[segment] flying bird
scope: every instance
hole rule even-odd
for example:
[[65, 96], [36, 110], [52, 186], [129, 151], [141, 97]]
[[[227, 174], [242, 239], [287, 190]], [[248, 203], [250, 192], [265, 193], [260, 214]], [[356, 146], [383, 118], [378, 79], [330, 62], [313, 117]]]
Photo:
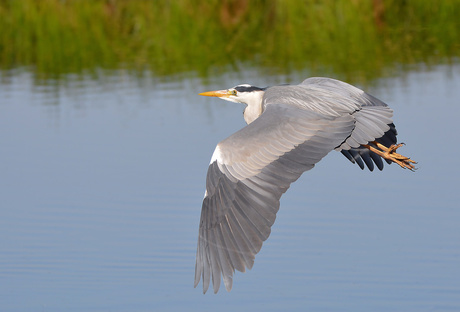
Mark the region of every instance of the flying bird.
[[384, 166], [383, 159], [389, 164], [393, 162], [405, 169], [415, 170], [414, 161], [395, 152], [403, 144], [397, 144], [397, 132], [392, 120], [393, 112], [384, 102], [347, 83], [329, 78], [309, 78], [297, 85], [285, 85], [263, 88], [242, 84], [229, 89], [200, 93], [200, 95], [217, 97], [221, 99], [246, 105], [243, 116], [248, 125], [220, 142], [215, 149], [207, 172], [205, 197], [202, 206], [195, 269], [195, 288], [203, 279], [203, 293], [207, 292], [211, 279], [215, 294], [219, 289], [222, 277], [227, 291], [231, 291], [235, 269], [242, 272], [253, 267], [255, 256], [260, 250], [263, 243], [269, 236], [280, 205], [280, 197], [304, 172], [309, 170], [332, 150], [339, 151], [353, 163], [357, 163], [362, 170], [366, 167], [371, 171], [376, 167], [381, 171]]

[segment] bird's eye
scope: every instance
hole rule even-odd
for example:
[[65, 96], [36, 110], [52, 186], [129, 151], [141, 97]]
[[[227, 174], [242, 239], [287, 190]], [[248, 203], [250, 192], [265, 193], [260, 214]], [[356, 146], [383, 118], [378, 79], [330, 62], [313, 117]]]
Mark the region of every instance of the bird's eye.
[[237, 91], [234, 89], [232, 90], [230, 90], [230, 94], [233, 95], [237, 96], [235, 95], [237, 95]]

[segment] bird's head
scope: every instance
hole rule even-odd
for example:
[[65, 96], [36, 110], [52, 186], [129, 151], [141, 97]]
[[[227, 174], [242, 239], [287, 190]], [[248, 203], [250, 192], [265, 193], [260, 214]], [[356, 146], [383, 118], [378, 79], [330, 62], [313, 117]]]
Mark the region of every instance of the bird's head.
[[266, 88], [261, 88], [249, 85], [250, 84], [241, 84], [229, 89], [223, 90], [204, 92], [198, 95], [207, 96], [218, 97], [221, 99], [233, 102], [239, 103], [243, 103], [249, 105], [254, 102], [261, 102], [264, 93]]

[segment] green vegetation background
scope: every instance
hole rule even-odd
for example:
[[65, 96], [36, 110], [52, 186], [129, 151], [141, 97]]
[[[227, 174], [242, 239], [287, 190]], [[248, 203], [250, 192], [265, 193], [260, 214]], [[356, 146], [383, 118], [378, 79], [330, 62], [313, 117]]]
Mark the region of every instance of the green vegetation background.
[[216, 72], [248, 66], [270, 73], [285, 73], [307, 67], [313, 72], [334, 72], [340, 77], [363, 81], [390, 74], [398, 66], [455, 62], [460, 54], [460, 0], [307, 0], [303, 1], [283, 0], [154, 0], [0, 0], [0, 69], [7, 70], [26, 67], [40, 79], [58, 78], [68, 74], [94, 73], [100, 70], [130, 70], [141, 73], [147, 70], [158, 78], [189, 73], [204, 77]]

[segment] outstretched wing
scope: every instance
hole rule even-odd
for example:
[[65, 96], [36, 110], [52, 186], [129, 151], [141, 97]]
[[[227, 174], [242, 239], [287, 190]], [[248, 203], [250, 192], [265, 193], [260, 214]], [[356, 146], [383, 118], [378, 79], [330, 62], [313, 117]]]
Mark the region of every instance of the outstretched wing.
[[246, 268], [251, 269], [256, 255], [269, 235], [278, 210], [280, 197], [303, 172], [310, 169], [326, 155], [349, 137], [354, 127], [354, 119], [350, 114], [332, 115], [317, 113], [305, 107], [283, 104], [271, 104], [265, 106], [265, 111], [258, 119], [218, 144], [213, 155], [207, 174], [206, 191], [202, 207], [196, 260], [195, 285], [203, 278], [203, 291], [206, 292], [212, 278], [214, 293], [220, 288], [221, 275], [228, 292], [232, 287], [232, 280], [235, 269], [244, 273]]
[[[322, 101], [316, 101], [324, 107], [331, 108], [335, 110], [356, 108], [356, 111], [352, 113], [355, 120], [355, 128], [349, 137], [336, 150], [341, 151], [351, 162], [356, 163], [363, 169], [365, 164], [372, 172], [375, 164], [379, 170], [383, 170], [383, 162], [381, 157], [361, 145], [375, 141], [388, 147], [397, 142], [396, 138], [397, 132], [392, 120], [393, 110], [387, 104], [371, 95], [347, 83], [334, 79], [318, 77], [305, 79], [300, 85], [308, 90], [305, 94], [319, 97]], [[311, 101], [309, 103], [315, 103]]]

